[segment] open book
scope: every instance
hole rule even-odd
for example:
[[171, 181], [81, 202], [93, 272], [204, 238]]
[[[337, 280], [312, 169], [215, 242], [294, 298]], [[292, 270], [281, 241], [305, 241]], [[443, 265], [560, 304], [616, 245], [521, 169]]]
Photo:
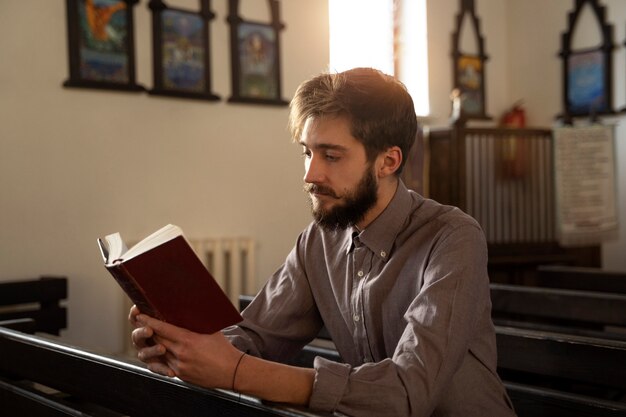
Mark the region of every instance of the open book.
[[98, 240], [106, 268], [129, 297], [143, 313], [194, 332], [210, 334], [241, 321], [242, 317], [188, 243], [179, 227], [172, 225], [167, 225], [144, 239], [128, 250], [119, 233], [111, 234]]

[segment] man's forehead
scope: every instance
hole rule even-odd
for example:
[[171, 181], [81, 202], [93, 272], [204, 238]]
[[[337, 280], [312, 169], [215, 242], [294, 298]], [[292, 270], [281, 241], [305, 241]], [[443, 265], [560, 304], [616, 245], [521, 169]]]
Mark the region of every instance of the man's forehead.
[[334, 116], [332, 117], [309, 117], [305, 122], [302, 134], [299, 143], [304, 146], [311, 147], [338, 148], [346, 149], [353, 146], [363, 145], [351, 135], [350, 128], [349, 118], [341, 116]]

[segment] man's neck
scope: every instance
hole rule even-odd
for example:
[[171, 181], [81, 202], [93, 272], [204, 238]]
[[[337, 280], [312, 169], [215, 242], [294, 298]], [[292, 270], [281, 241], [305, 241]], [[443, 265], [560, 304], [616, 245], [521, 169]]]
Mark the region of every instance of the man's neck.
[[362, 231], [370, 224], [384, 211], [391, 201], [397, 189], [399, 181], [398, 176], [392, 175], [384, 178], [380, 181], [378, 189], [378, 196], [376, 204], [368, 211], [362, 221], [361, 221], [355, 226]]

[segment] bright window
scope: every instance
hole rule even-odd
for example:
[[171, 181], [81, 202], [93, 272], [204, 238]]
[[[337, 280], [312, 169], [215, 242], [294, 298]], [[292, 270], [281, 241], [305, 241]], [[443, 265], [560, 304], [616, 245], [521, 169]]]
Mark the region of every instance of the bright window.
[[[406, 85], [414, 100], [417, 115], [426, 116], [430, 111], [429, 106], [426, 15], [426, 0], [395, 0], [398, 9], [397, 18], [398, 27], [394, 29], [394, 0], [329, 0], [330, 38], [330, 58], [329, 69], [337, 72], [356, 67], [371, 67], [376, 68], [388, 74], [395, 75]], [[394, 58], [394, 43], [399, 56]]]
[[394, 74], [393, 59], [393, 0], [329, 0], [330, 38], [330, 70], [339, 72], [355, 67], [371, 67], [376, 68], [388, 74]]

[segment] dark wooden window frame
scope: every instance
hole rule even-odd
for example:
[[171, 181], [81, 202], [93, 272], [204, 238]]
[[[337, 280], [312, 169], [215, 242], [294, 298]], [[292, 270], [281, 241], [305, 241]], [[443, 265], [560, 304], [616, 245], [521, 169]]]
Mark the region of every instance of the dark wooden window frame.
[[[616, 114], [612, 106], [613, 96], [612, 69], [613, 63], [612, 54], [615, 47], [613, 41], [613, 26], [607, 23], [606, 16], [606, 7], [600, 5], [599, 0], [575, 0], [575, 7], [568, 15], [568, 30], [561, 35], [562, 46], [559, 55], [562, 60], [563, 100], [563, 113], [558, 116], [568, 122], [574, 117], [585, 117], [589, 116], [594, 119], [599, 115], [607, 115]], [[602, 92], [601, 100], [603, 104], [597, 109], [590, 103], [588, 108], [584, 109], [573, 105], [570, 88], [570, 75], [574, 65], [572, 59], [594, 53], [601, 54], [602, 76]], [[599, 47], [576, 50], [572, 49], [572, 41], [581, 12], [587, 4], [591, 7], [597, 20], [602, 37], [602, 43]]]
[[[475, 12], [474, 0], [460, 0], [460, 10], [455, 19], [455, 30], [452, 36], [452, 47], [453, 85], [455, 90], [458, 90], [461, 95], [461, 104], [460, 119], [463, 120], [475, 119], [480, 120], [491, 120], [492, 118], [486, 114], [486, 95], [485, 86], [486, 74], [485, 64], [489, 57], [485, 52], [484, 40], [480, 30], [480, 20]], [[467, 60], [477, 60], [479, 64], [479, 68], [476, 75], [478, 79], [479, 85], [476, 92], [478, 94], [475, 98], [478, 104], [478, 110], [469, 112], [467, 109], [467, 104], [470, 97], [467, 96], [467, 87], [463, 85], [463, 76], [460, 69], [461, 64]], [[476, 43], [478, 47], [478, 54], [467, 54], [460, 50], [462, 28], [466, 15], [469, 16], [468, 22], [472, 23], [473, 31], [476, 36]]]

